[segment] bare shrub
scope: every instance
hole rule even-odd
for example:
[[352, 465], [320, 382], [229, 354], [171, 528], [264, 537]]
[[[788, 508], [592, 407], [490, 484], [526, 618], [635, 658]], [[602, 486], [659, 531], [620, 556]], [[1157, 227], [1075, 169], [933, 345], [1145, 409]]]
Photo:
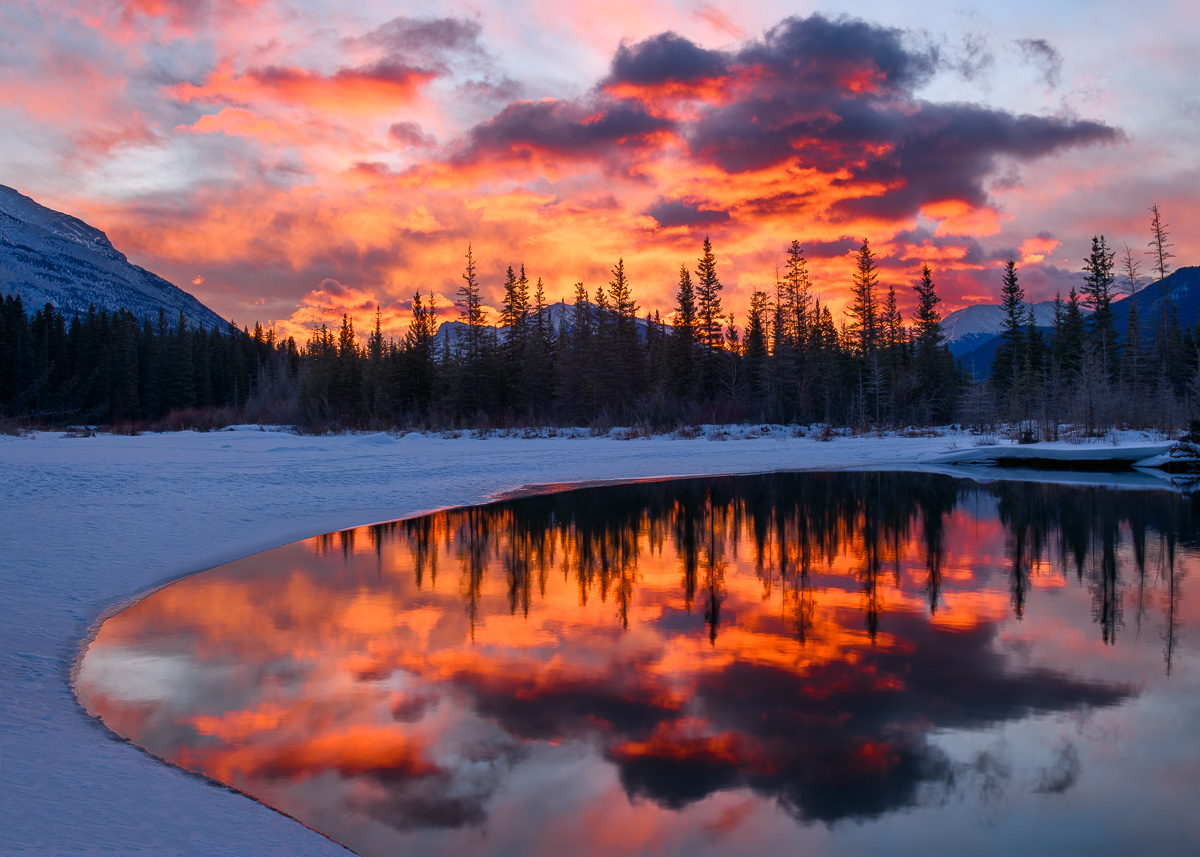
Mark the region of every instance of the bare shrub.
[[147, 427], [146, 421], [122, 420], [117, 420], [107, 426], [107, 432], [113, 435], [128, 436], [140, 436]]
[[192, 431], [207, 432], [218, 430], [242, 421], [240, 413], [231, 407], [205, 407], [180, 409], [169, 413], [160, 419], [149, 424], [148, 430], [156, 432]]

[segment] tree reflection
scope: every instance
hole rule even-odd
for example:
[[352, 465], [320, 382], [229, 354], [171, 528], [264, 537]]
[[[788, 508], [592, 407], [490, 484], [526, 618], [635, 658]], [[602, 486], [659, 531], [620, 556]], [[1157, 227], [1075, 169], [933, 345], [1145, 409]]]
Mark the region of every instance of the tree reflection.
[[[994, 797], [1013, 781], [1011, 760], [989, 752], [954, 760], [935, 736], [952, 729], [979, 732], [1027, 717], [1116, 706], [1140, 691], [1134, 683], [1093, 679], [1011, 654], [1007, 617], [1023, 620], [1020, 636], [1079, 641], [1062, 628], [1086, 630], [1096, 652], [1123, 642], [1124, 610], [1161, 631], [1166, 673], [1176, 668], [1182, 618], [1183, 550], [1197, 547], [1197, 524], [1190, 499], [1164, 491], [1121, 491], [1011, 481], [979, 485], [932, 473], [783, 473], [612, 486], [525, 498], [324, 536], [309, 542], [302, 563], [225, 579], [202, 575], [158, 592], [106, 623], [91, 651], [128, 651], [173, 639], [232, 685], [158, 710], [117, 700], [104, 717], [151, 751], [271, 800], [303, 818], [303, 804], [338, 788], [335, 811], [349, 826], [370, 819], [398, 832], [489, 825], [489, 807], [518, 765], [533, 765], [562, 744], [588, 748], [598, 764], [610, 766], [626, 795], [676, 812], [730, 788], [772, 802], [803, 823], [872, 818], [972, 787]], [[1031, 787], [1041, 794], [1065, 793], [1083, 776], [1084, 755], [1066, 743]], [[1074, 587], [1077, 621], [1037, 610], [1048, 588]]]

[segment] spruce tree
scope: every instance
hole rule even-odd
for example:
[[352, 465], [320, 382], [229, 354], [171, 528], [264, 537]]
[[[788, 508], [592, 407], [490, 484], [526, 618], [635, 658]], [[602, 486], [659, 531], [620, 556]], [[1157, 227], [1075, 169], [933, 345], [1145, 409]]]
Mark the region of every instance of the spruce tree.
[[436, 305], [432, 291], [429, 296], [429, 304], [425, 305], [418, 289], [413, 295], [409, 327], [404, 340], [404, 363], [407, 369], [403, 382], [403, 388], [406, 392], [409, 404], [419, 411], [427, 411], [432, 402], [437, 376], [437, 363], [434, 340], [437, 332]]
[[918, 304], [914, 318], [915, 364], [918, 388], [928, 404], [930, 415], [934, 420], [940, 421], [948, 418], [952, 411], [957, 393], [956, 374], [952, 357], [946, 345], [945, 335], [941, 326], [941, 314], [937, 307], [940, 302], [929, 265], [923, 266], [921, 280], [913, 287], [918, 296]]
[[702, 254], [697, 265], [695, 293], [697, 300], [698, 332], [697, 338], [702, 345], [706, 345], [711, 349], [719, 349], [722, 344], [722, 314], [720, 292], [723, 287], [717, 273], [717, 265], [710, 238], [706, 235], [702, 247]]
[[874, 262], [874, 254], [870, 249], [868, 240], [864, 239], [856, 260], [855, 272], [852, 280], [851, 303], [848, 312], [850, 319], [849, 332], [854, 339], [858, 355], [866, 361], [874, 356], [879, 343], [879, 313], [878, 302], [875, 292], [878, 279], [878, 272]]
[[1084, 263], [1083, 270], [1087, 274], [1082, 290], [1082, 303], [1092, 311], [1089, 326], [1093, 346], [1102, 363], [1104, 370], [1111, 379], [1114, 375], [1119, 364], [1116, 341], [1116, 329], [1111, 307], [1115, 285], [1114, 266], [1115, 252], [1108, 250], [1104, 236], [1093, 236], [1091, 251]]
[[759, 414], [765, 410], [769, 386], [769, 370], [767, 332], [769, 301], [767, 294], [760, 290], [754, 290], [751, 295], [744, 341], [744, 359], [747, 383], [752, 413]]
[[697, 311], [691, 275], [686, 265], [681, 265], [676, 295], [676, 303], [669, 348], [668, 388], [671, 394], [681, 401], [694, 395], [696, 383], [695, 366], [697, 351]]
[[717, 266], [710, 239], [706, 234], [696, 272], [696, 293], [697, 303], [699, 355], [698, 368], [700, 394], [702, 398], [711, 400], [717, 396], [720, 381], [720, 352], [724, 343], [722, 328], [723, 319], [720, 292], [723, 287], [717, 273]]
[[994, 389], [1003, 396], [1007, 396], [1017, 381], [1025, 361], [1027, 348], [1025, 324], [1026, 316], [1023, 290], [1020, 286], [1014, 259], [1010, 258], [1006, 263], [1002, 280], [1001, 297], [1001, 343], [992, 362], [991, 381]]
[[637, 303], [633, 300], [631, 287], [626, 275], [622, 258], [612, 270], [613, 279], [609, 283], [608, 299], [612, 302], [612, 366], [616, 370], [613, 378], [614, 398], [619, 413], [626, 413], [645, 384], [645, 359], [644, 348], [637, 330]]

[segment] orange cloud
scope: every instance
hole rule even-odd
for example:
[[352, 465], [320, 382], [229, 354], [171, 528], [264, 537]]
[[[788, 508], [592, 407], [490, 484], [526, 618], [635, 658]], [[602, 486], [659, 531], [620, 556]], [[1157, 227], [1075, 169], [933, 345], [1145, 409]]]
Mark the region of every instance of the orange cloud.
[[202, 84], [181, 83], [163, 88], [163, 94], [182, 102], [221, 103], [244, 106], [273, 102], [298, 105], [329, 113], [359, 116], [380, 114], [414, 102], [420, 89], [437, 75], [432, 71], [380, 61], [368, 67], [340, 69], [332, 74], [324, 74], [293, 66], [270, 66], [235, 72], [230, 63], [224, 63], [207, 76]]

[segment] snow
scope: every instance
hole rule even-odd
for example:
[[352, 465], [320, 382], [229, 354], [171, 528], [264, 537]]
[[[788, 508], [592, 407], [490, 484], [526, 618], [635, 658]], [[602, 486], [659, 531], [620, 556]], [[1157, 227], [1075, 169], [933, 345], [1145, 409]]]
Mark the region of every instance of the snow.
[[[1001, 332], [1004, 315], [1001, 305], [989, 304], [977, 304], [968, 306], [947, 314], [941, 323], [942, 329], [948, 341], [953, 343], [966, 337], [980, 337], [980, 343], [985, 338], [995, 336]], [[1041, 327], [1052, 326], [1054, 314], [1054, 301], [1044, 301], [1033, 305], [1036, 324]]]
[[999, 459], [1011, 460], [1084, 461], [1093, 464], [1108, 462], [1154, 466], [1167, 460], [1172, 449], [1179, 445], [1173, 441], [1141, 442], [1127, 441], [1112, 445], [1084, 445], [1065, 442], [1044, 442], [1021, 445], [989, 445], [948, 452], [933, 459], [939, 463], [970, 463], [993, 462]]
[[[70, 674], [86, 635], [107, 611], [180, 576], [317, 534], [480, 501], [533, 484], [852, 466], [931, 466], [972, 441], [966, 434], [910, 438], [889, 435], [816, 441], [781, 428], [712, 430], [696, 439], [565, 436], [530, 438], [375, 434], [313, 437], [241, 426], [224, 432], [70, 438], [49, 432], [22, 438], [0, 437], [0, 603], [4, 618], [0, 625], [0, 853], [142, 852], [160, 855], [345, 854], [339, 845], [241, 795], [162, 763], [111, 735], [77, 704], [70, 687]], [[1145, 437], [1130, 435], [1125, 442], [1145, 444]]]
[[181, 311], [192, 325], [207, 329], [226, 326], [222, 319], [191, 295], [163, 279], [133, 264], [111, 244], [105, 233], [72, 216], [45, 207], [11, 188], [0, 184], [0, 296], [19, 293], [29, 315], [50, 301], [69, 318], [75, 313], [85, 314], [90, 304], [114, 312], [122, 307], [141, 317], [154, 317], [162, 306], [172, 322]]

